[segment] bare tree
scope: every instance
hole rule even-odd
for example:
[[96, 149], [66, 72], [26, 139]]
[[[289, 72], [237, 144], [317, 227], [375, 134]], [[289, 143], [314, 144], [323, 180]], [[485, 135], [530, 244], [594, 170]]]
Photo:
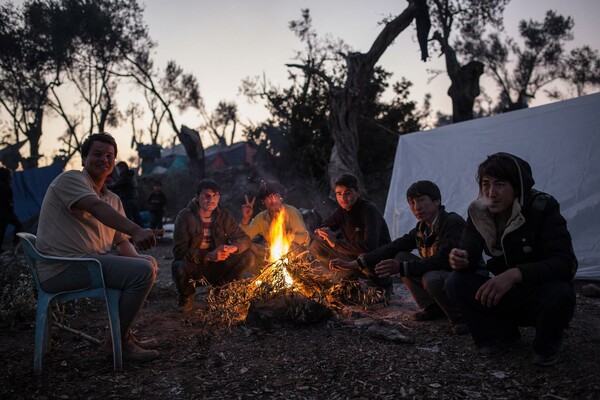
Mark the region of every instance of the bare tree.
[[[534, 97], [541, 88], [565, 76], [565, 67], [564, 42], [572, 39], [573, 20], [569, 17], [564, 17], [552, 11], [547, 11], [544, 21], [522, 20], [519, 25], [519, 31], [524, 40], [523, 46], [519, 46], [512, 38], [508, 38], [496, 32], [492, 33], [486, 38], [471, 39], [467, 44], [469, 51], [476, 54], [484, 60], [490, 75], [496, 82], [500, 90], [500, 97], [497, 109], [501, 111], [509, 111], [528, 107], [529, 100]], [[513, 64], [512, 55], [516, 58]]]
[[204, 107], [199, 110], [206, 123], [200, 128], [206, 131], [212, 136], [215, 143], [225, 147], [232, 144], [235, 136], [238, 122], [238, 115], [237, 106], [235, 102], [220, 101], [214, 111], [209, 115]]
[[204, 148], [198, 133], [183, 126], [179, 127], [176, 122], [173, 107], [183, 111], [190, 107], [200, 110], [203, 105], [197, 80], [192, 74], [187, 74], [173, 61], [169, 61], [162, 75], [156, 70], [148, 52], [140, 52], [134, 57], [127, 57], [129, 64], [128, 73], [119, 75], [131, 78], [159, 102], [170, 126], [183, 145], [188, 156], [193, 174], [197, 177], [205, 176], [204, 153]]
[[586, 45], [572, 50], [565, 61], [565, 70], [562, 78], [575, 86], [576, 96], [582, 96], [586, 94], [586, 88], [591, 88], [600, 86], [600, 59], [598, 51]]
[[362, 179], [357, 157], [358, 151], [358, 119], [361, 101], [365, 89], [374, 72], [375, 66], [385, 51], [399, 34], [407, 28], [415, 17], [418, 9], [417, 4], [426, 0], [409, 0], [409, 6], [398, 16], [387, 22], [367, 53], [351, 52], [342, 55], [346, 64], [344, 84], [337, 84], [335, 79], [320, 67], [309, 63], [299, 64], [287, 64], [288, 67], [301, 69], [307, 74], [323, 80], [327, 83], [329, 90], [329, 125], [334, 141], [328, 168], [329, 181], [332, 186], [337, 176], [348, 171]]
[[0, 42], [2, 46], [0, 53], [0, 103], [11, 119], [14, 142], [18, 145], [25, 140], [29, 142], [29, 157], [24, 161], [24, 168], [37, 166], [39, 157], [39, 144], [42, 133], [42, 127], [48, 100], [49, 91], [60, 83], [60, 73], [67, 60], [70, 47], [70, 40], [55, 41], [53, 34], [60, 20], [51, 2], [45, 1], [30, 1], [17, 10], [11, 3], [0, 5]]
[[[439, 51], [444, 55], [446, 66], [446, 71], [452, 83], [447, 93], [452, 98], [453, 113], [452, 118], [453, 122], [458, 122], [473, 119], [473, 108], [475, 100], [480, 93], [479, 80], [484, 71], [484, 64], [467, 51], [459, 52], [469, 60], [462, 64], [459, 60], [456, 48], [464, 49], [463, 38], [472, 38], [476, 40], [488, 25], [496, 27], [502, 27], [502, 16], [505, 6], [509, 0], [430, 0], [430, 13], [434, 30], [432, 38], [433, 44], [437, 44]], [[453, 32], [457, 32], [461, 35], [453, 44], [451, 41]]]
[[[71, 27], [74, 49], [68, 65], [65, 69], [65, 82], [74, 90], [66, 94], [52, 89], [48, 104], [63, 120], [67, 127], [65, 133], [60, 139], [63, 143], [63, 158], [67, 160], [79, 151], [80, 144], [85, 137], [95, 132], [104, 132], [109, 127], [118, 126], [122, 117], [115, 99], [120, 78], [111, 72], [123, 69], [126, 56], [133, 57], [141, 48], [150, 49], [155, 45], [150, 39], [142, 18], [142, 9], [136, 0], [99, 0], [92, 2], [75, 2], [60, 0], [64, 18], [63, 25]], [[65, 99], [73, 99], [72, 92], [79, 94], [74, 101], [65, 104]]]

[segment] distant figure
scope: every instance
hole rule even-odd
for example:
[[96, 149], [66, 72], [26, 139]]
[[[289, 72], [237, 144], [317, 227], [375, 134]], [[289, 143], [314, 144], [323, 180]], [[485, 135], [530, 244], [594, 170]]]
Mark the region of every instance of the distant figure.
[[126, 162], [121, 161], [116, 164], [116, 167], [119, 175], [116, 181], [108, 187], [109, 189], [118, 195], [122, 202], [127, 218], [134, 222], [138, 225], [143, 226], [143, 222], [140, 215], [140, 208], [137, 182], [134, 171], [130, 169]]
[[[333, 284], [343, 279], [356, 279], [360, 277], [368, 277], [358, 270], [342, 270], [335, 265], [331, 265], [330, 261], [334, 259], [341, 259], [345, 261], [353, 261], [361, 255], [391, 242], [389, 231], [386, 223], [376, 206], [371, 202], [360, 197], [361, 193], [359, 189], [358, 179], [352, 174], [343, 174], [335, 180], [335, 194], [339, 206], [323, 223], [322, 227], [315, 231], [316, 235], [310, 246], [310, 251], [317, 259], [321, 272], [330, 278]], [[380, 278], [376, 276], [367, 276], [378, 286], [391, 290], [392, 283], [390, 278]]]
[[148, 198], [148, 203], [150, 207], [151, 218], [150, 227], [152, 229], [163, 229], [163, 218], [164, 208], [167, 203], [167, 198], [162, 190], [162, 186], [160, 181], [156, 181], [153, 185], [153, 190], [150, 194]]
[[[455, 270], [448, 279], [446, 285], [447, 294], [461, 309], [476, 345], [484, 356], [493, 356], [504, 352], [521, 337], [519, 326], [533, 326], [535, 330], [531, 361], [534, 365], [551, 366], [558, 362], [563, 332], [573, 317], [576, 301], [573, 280], [578, 264], [573, 249], [572, 240], [558, 202], [550, 195], [533, 189], [534, 181], [530, 165], [526, 161], [507, 153], [497, 153], [490, 156], [479, 166], [477, 176], [481, 196], [468, 207], [468, 220], [459, 246], [451, 250], [449, 258], [451, 267]], [[479, 269], [482, 252], [489, 256], [485, 269]]]
[[172, 277], [179, 295], [180, 312], [187, 313], [192, 312], [195, 293], [195, 287], [194, 280], [204, 279], [211, 285], [220, 286], [235, 280], [252, 276], [254, 272], [254, 254], [250, 248], [251, 240], [240, 228], [229, 211], [219, 206], [220, 196], [220, 186], [214, 181], [210, 179], [204, 179], [199, 182], [196, 195], [183, 210], [178, 213], [175, 223], [173, 238], [173, 250]]
[[253, 243], [253, 249], [259, 263], [265, 259], [268, 245], [273, 241], [270, 235], [270, 228], [272, 222], [282, 210], [285, 212], [285, 218], [283, 222], [283, 229], [286, 235], [293, 239], [293, 244], [289, 250], [300, 250], [302, 247], [307, 246], [310, 240], [310, 236], [300, 212], [294, 207], [284, 203], [283, 199], [285, 192], [283, 185], [276, 181], [261, 182], [257, 196], [266, 209], [258, 214], [252, 219], [254, 211], [253, 207], [256, 197], [250, 201], [246, 195], [246, 202], [242, 207], [242, 221], [240, 225], [241, 229], [253, 240], [257, 235], [262, 235], [263, 240]]
[[11, 170], [2, 167], [0, 170], [0, 254], [2, 251], [2, 246], [4, 242], [4, 237], [6, 229], [9, 224], [13, 225], [14, 229], [13, 244], [13, 248], [16, 248], [19, 239], [16, 233], [21, 231], [22, 226], [14, 212], [13, 205], [13, 195], [11, 186], [12, 174]]

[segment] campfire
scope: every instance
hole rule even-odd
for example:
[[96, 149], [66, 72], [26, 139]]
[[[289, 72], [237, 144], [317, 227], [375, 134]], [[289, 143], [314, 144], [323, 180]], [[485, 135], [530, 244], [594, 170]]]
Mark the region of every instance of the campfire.
[[263, 324], [272, 320], [299, 323], [315, 322], [331, 317], [331, 307], [335, 308], [340, 300], [350, 300], [356, 304], [367, 305], [378, 302], [379, 294], [374, 291], [360, 289], [358, 283], [351, 283], [336, 285], [327, 284], [326, 279], [315, 272], [314, 259], [306, 249], [293, 242], [294, 235], [284, 230], [285, 209], [282, 209], [270, 225], [270, 242], [268, 246], [268, 262], [257, 277], [236, 281], [218, 288], [211, 288], [207, 298], [209, 309], [205, 316], [207, 324], [225, 323], [230, 326], [242, 321]]
[[[284, 288], [289, 289], [294, 287], [294, 281], [292, 277], [287, 271], [287, 267], [290, 263], [290, 249], [293, 239], [287, 235], [284, 229], [285, 209], [282, 208], [275, 219], [271, 223], [269, 235], [271, 239], [271, 243], [269, 243], [269, 265], [254, 282], [256, 285], [260, 286], [264, 283], [261, 277], [267, 273], [266, 278], [271, 277], [271, 282], [278, 283], [274, 289], [276, 292]], [[269, 280], [264, 281], [269, 283]]]

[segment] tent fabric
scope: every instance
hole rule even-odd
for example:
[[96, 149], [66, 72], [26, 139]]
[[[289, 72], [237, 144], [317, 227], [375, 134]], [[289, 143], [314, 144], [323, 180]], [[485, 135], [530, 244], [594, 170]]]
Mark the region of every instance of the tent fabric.
[[63, 164], [56, 163], [46, 167], [27, 169], [21, 171], [15, 172], [11, 185], [13, 192], [14, 211], [21, 222], [23, 222], [38, 216], [46, 191], [50, 184], [63, 170]]
[[517, 155], [530, 163], [535, 181], [534, 188], [552, 195], [558, 200], [572, 236], [575, 253], [579, 261], [579, 268], [575, 279], [600, 280], [600, 93], [542, 106], [474, 120], [401, 136], [398, 145], [384, 216], [389, 226], [392, 237], [398, 237], [412, 228], [416, 221], [409, 208], [405, 196], [407, 188], [414, 182], [420, 180], [431, 180], [439, 186], [442, 194], [442, 202], [448, 211], [454, 211], [466, 218], [468, 204], [478, 196], [478, 187], [475, 176], [478, 165], [489, 155], [498, 152], [507, 152]]

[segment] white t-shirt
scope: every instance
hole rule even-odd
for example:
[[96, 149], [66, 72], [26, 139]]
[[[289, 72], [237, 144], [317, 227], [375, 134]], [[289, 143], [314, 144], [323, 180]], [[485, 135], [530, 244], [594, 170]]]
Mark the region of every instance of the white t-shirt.
[[[96, 196], [109, 204], [121, 214], [125, 215], [122, 204], [118, 196], [111, 192], [104, 186], [100, 191], [99, 197], [95, 192], [93, 181], [86, 171], [71, 170], [63, 172], [51, 183], [46, 193], [42, 205], [38, 224], [36, 248], [43, 254], [62, 257], [82, 257], [92, 254], [104, 254], [110, 251], [113, 244], [118, 244], [130, 237], [103, 224], [92, 215], [86, 211], [70, 208], [79, 200], [88, 196]], [[68, 265], [40, 264], [38, 268], [38, 274], [42, 283], [68, 269]]]

